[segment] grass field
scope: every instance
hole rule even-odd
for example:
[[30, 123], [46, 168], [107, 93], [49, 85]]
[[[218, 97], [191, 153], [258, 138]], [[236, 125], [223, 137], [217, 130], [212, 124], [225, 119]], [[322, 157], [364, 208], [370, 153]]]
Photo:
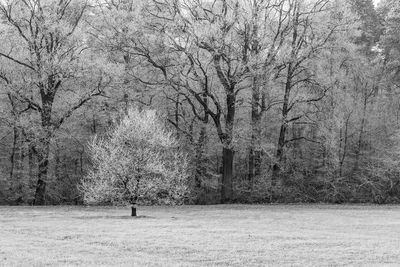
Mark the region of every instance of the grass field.
[[0, 266], [345, 266], [400, 266], [400, 206], [378, 206], [282, 205], [262, 206], [234, 205], [212, 206], [154, 207], [139, 207], [139, 218], [129, 218], [129, 208], [55, 207], [0, 207]]

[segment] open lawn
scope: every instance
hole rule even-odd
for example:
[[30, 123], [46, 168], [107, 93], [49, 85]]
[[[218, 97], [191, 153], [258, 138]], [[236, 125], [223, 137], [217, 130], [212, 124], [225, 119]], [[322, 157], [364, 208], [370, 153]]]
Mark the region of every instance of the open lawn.
[[0, 266], [251, 266], [400, 266], [400, 206], [270, 205], [218, 205], [214, 206], [153, 207], [139, 207], [139, 218], [130, 218], [129, 208], [77, 207], [0, 207]]

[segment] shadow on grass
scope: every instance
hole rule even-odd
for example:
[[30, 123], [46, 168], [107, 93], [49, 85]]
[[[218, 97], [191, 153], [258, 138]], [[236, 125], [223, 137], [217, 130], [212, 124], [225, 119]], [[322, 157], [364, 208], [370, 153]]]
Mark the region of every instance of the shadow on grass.
[[146, 219], [153, 219], [156, 217], [150, 216], [144, 216], [146, 215], [138, 216], [128, 216], [130, 215], [122, 216], [115, 216], [111, 215], [99, 216], [93, 216], [88, 215], [84, 216], [78, 216], [72, 217], [76, 219], [81, 219], [85, 220], [90, 219], [124, 219], [129, 220]]

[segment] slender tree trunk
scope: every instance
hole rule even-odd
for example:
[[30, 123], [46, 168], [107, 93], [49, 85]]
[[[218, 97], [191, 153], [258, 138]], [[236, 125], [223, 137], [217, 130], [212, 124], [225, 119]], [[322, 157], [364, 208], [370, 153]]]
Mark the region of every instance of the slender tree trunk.
[[274, 195], [274, 188], [277, 180], [280, 173], [282, 160], [283, 162], [284, 149], [286, 142], [286, 136], [288, 124], [289, 102], [290, 92], [292, 85], [292, 63], [289, 63], [288, 67], [287, 78], [285, 85], [285, 92], [283, 101], [282, 112], [282, 120], [280, 128], [279, 136], [276, 154], [276, 161], [273, 166], [273, 170], [271, 180], [271, 189], [270, 200], [273, 201]]
[[[180, 123], [179, 118], [179, 114], [180, 96], [178, 92], [176, 95], [176, 96], [174, 112], [175, 127], [178, 129], [179, 129], [179, 125]], [[180, 132], [178, 131], [176, 131], [177, 138], [179, 139], [180, 135]]]
[[124, 109], [124, 115], [126, 116], [128, 115], [129, 105], [129, 96], [126, 92], [123, 97]]
[[18, 156], [16, 160], [16, 174], [14, 180], [15, 180], [16, 192], [18, 192], [19, 195], [20, 193], [19, 201], [23, 201], [22, 197], [24, 185], [23, 178], [24, 180], [24, 165], [25, 157], [26, 153], [25, 148], [24, 134], [21, 129], [19, 129], [20, 133], [19, 134], [19, 140], [17, 141], [18, 155], [17, 153]]
[[[349, 114], [345, 122], [344, 136], [342, 138], [342, 129], [340, 129], [340, 142], [339, 153], [342, 149], [342, 153], [339, 158], [339, 175], [342, 176], [343, 172], [343, 167], [344, 163], [347, 153], [348, 134], [348, 126], [351, 114]], [[341, 150], [342, 145], [342, 139], [343, 141], [343, 149], [342, 148]]]
[[55, 159], [55, 170], [54, 174], [55, 172], [55, 177], [57, 180], [61, 179], [61, 167], [60, 150], [58, 146], [57, 145], [56, 150], [54, 155]]
[[253, 80], [252, 96], [251, 127], [251, 140], [249, 149], [248, 176], [248, 180], [250, 184], [251, 184], [255, 176], [260, 174], [261, 160], [261, 156], [260, 149], [258, 145], [260, 141], [261, 137], [261, 121], [260, 98], [260, 89], [258, 84], [256, 76]]
[[92, 122], [91, 128], [92, 134], [97, 134], [97, 123], [95, 115], [93, 113]]
[[295, 62], [301, 47], [301, 43], [299, 43], [299, 39], [298, 32], [300, 12], [299, 11], [300, 1], [293, 1], [293, 30], [292, 34], [291, 55], [291, 60], [287, 66], [287, 73], [285, 86], [285, 90], [282, 109], [282, 119], [279, 136], [277, 149], [276, 156], [276, 161], [273, 167], [273, 171], [271, 181], [271, 189], [270, 200], [273, 201], [274, 195], [274, 189], [276, 181], [280, 173], [281, 168], [281, 164], [283, 160], [284, 152], [284, 148], [286, 144], [286, 134], [289, 121], [288, 120], [288, 114], [291, 108], [289, 105], [290, 95], [291, 90], [293, 85], [292, 81], [295, 75], [296, 70], [299, 62]]
[[11, 153], [10, 158], [10, 170], [9, 177], [10, 181], [13, 181], [15, 165], [15, 158], [17, 145], [18, 139], [18, 130], [16, 126], [14, 126], [13, 129], [13, 141]]
[[207, 172], [208, 162], [206, 153], [207, 135], [207, 127], [204, 122], [200, 129], [200, 134], [195, 146], [196, 152], [195, 150], [196, 163], [195, 161], [196, 166], [195, 175], [194, 177], [195, 181], [194, 187], [196, 196], [195, 201], [196, 204], [200, 204], [204, 203], [204, 189], [208, 191], [208, 188], [203, 188], [202, 181], [203, 179], [207, 178]]
[[[195, 185], [196, 189], [201, 189], [201, 179], [207, 175], [207, 157], [205, 154], [205, 150], [207, 142], [207, 127], [209, 120], [209, 116], [207, 112], [208, 108], [208, 81], [206, 78], [202, 84], [203, 88], [203, 97], [202, 95], [204, 105], [203, 108], [203, 113], [204, 117], [203, 118], [198, 141], [196, 145], [196, 164]], [[197, 199], [198, 201], [201, 199]]]
[[75, 159], [74, 162], [74, 172], [75, 176], [78, 176], [79, 174], [79, 159]]
[[195, 188], [200, 190], [201, 186], [201, 180], [206, 174], [207, 163], [206, 162], [205, 149], [207, 138], [207, 133], [206, 124], [202, 124], [200, 131], [199, 138], [196, 145], [196, 165], [195, 184]]
[[[251, 184], [255, 175], [254, 173], [255, 171], [255, 153], [253, 144], [250, 144], [248, 160], [248, 180], [250, 184]], [[253, 141], [253, 137], [251, 141], [252, 143]]]
[[[287, 127], [287, 114], [285, 108], [284, 109], [282, 112], [283, 116], [283, 122], [281, 123], [279, 135], [278, 144], [277, 149], [276, 156], [278, 163], [282, 162], [283, 156], [285, 143], [286, 139]], [[278, 165], [277, 163], [277, 167], [278, 171], [280, 169], [279, 164]]]
[[[252, 91], [251, 114], [251, 140], [249, 149], [248, 164], [248, 176], [249, 186], [251, 190], [254, 177], [260, 174], [261, 162], [261, 153], [260, 149], [261, 135], [261, 118], [264, 110], [265, 96], [263, 93], [263, 99], [260, 104], [260, 80], [261, 80], [257, 73], [253, 77]], [[252, 15], [253, 19], [252, 24], [252, 32], [250, 35], [252, 36], [252, 40], [248, 39], [246, 43], [249, 47], [252, 55], [257, 61], [259, 54], [258, 23], [257, 23], [259, 14], [260, 4], [255, 0], [254, 0], [252, 6], [253, 6]]]
[[31, 144], [30, 143], [28, 152], [29, 164], [29, 180], [32, 181], [32, 180], [36, 181], [37, 177], [37, 172], [38, 174], [37, 167], [38, 169], [36, 158], [36, 154], [34, 146]]
[[[24, 166], [23, 164], [25, 156], [25, 151], [23, 137], [22, 129], [15, 125], [14, 124], [13, 131], [13, 138], [12, 151], [10, 157], [11, 168], [10, 171], [10, 188], [15, 196], [19, 195], [23, 193], [23, 182]], [[22, 201], [22, 198], [19, 199]]]
[[364, 130], [366, 122], [366, 118], [367, 102], [368, 99], [366, 95], [364, 98], [363, 105], [363, 111], [360, 128], [358, 144], [357, 149], [355, 154], [356, 158], [354, 167], [354, 171], [357, 171], [359, 167], [360, 154], [361, 154], [363, 142], [364, 132]]
[[83, 176], [83, 168], [84, 170], [83, 163], [84, 165], [83, 160], [84, 150], [83, 150], [79, 152], [80, 157], [79, 158], [80, 174], [82, 178]]
[[9, 92], [8, 94], [8, 98], [12, 108], [11, 113], [13, 117], [14, 122], [13, 125], [13, 140], [11, 152], [10, 157], [10, 170], [9, 175], [10, 187], [11, 185], [10, 190], [14, 190], [15, 181], [14, 181], [16, 165], [16, 159], [18, 147], [19, 137], [19, 130], [17, 124], [18, 117], [17, 113], [17, 109], [14, 97]]

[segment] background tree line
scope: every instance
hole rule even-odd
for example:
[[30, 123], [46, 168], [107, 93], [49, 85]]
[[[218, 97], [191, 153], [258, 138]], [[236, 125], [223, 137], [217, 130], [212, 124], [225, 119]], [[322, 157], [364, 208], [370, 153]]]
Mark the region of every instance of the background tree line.
[[87, 153], [87, 142], [95, 135], [102, 135], [125, 116], [130, 108], [157, 110], [190, 156], [190, 203], [265, 202], [367, 202], [385, 203], [400, 201], [399, 130], [400, 103], [399, 99], [400, 77], [400, 4], [393, 0], [384, 0], [375, 8], [371, 0], [97, 0], [6, 0], [0, 2], [0, 202], [11, 204], [25, 203], [36, 204], [81, 203], [82, 197], [76, 188], [92, 165]]

